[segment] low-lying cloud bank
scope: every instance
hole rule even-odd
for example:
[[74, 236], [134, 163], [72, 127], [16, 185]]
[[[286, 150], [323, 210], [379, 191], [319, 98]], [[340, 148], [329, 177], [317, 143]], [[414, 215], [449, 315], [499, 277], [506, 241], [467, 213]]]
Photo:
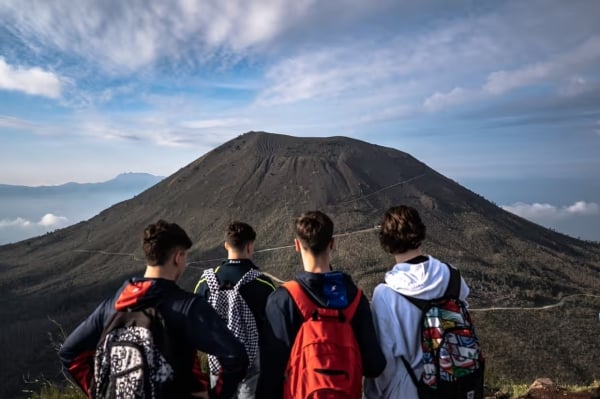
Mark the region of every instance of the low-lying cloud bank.
[[578, 201], [571, 205], [559, 207], [545, 203], [535, 203], [529, 204], [521, 202], [517, 202], [511, 205], [502, 205], [501, 207], [505, 210], [527, 219], [562, 219], [574, 216], [579, 216], [600, 215], [600, 206], [596, 203], [592, 202]]
[[517, 202], [510, 205], [502, 205], [501, 207], [505, 210], [541, 225], [572, 236], [578, 238], [587, 240], [600, 242], [600, 205], [594, 202], [576, 201], [572, 205], [564, 206], [557, 206], [546, 203], [531, 203]]
[[30, 237], [43, 234], [54, 230], [68, 226], [71, 223], [67, 217], [55, 215], [51, 213], [47, 213], [38, 221], [31, 221], [21, 217], [13, 219], [0, 219], [0, 245], [6, 243], [15, 242]]

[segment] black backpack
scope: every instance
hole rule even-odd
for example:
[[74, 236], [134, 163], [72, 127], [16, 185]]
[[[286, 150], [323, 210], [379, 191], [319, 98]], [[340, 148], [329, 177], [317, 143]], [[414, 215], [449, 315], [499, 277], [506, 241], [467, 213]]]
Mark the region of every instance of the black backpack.
[[170, 343], [163, 317], [155, 307], [150, 307], [134, 311], [117, 311], [104, 329], [98, 344], [94, 361], [94, 375], [90, 391], [93, 399], [156, 399], [169, 398], [175, 374], [171, 357]]
[[484, 369], [484, 360], [477, 336], [465, 303], [459, 299], [461, 280], [459, 271], [448, 265], [450, 272], [450, 281], [443, 297], [431, 300], [425, 300], [403, 296], [422, 311], [422, 316], [420, 325], [421, 333], [421, 343], [423, 354], [423, 374], [418, 378], [407, 360], [402, 356], [403, 363], [417, 388], [420, 399], [483, 399]]

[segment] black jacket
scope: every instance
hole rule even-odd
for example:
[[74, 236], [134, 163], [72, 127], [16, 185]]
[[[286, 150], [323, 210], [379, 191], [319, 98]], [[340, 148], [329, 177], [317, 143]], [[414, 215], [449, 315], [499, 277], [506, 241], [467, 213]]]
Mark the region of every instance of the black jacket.
[[163, 279], [134, 278], [125, 282], [113, 297], [102, 302], [88, 318], [83, 322], [69, 335], [59, 351], [59, 356], [64, 366], [84, 391], [88, 393], [93, 373], [93, 359], [95, 350], [103, 330], [116, 311], [128, 309], [134, 310], [150, 306], [156, 306], [162, 314], [171, 338], [172, 351], [176, 362], [173, 366], [177, 385], [180, 389], [179, 397], [187, 398], [191, 392], [197, 391], [197, 380], [193, 375], [196, 350], [216, 355], [222, 367], [221, 381], [210, 395], [222, 398], [230, 398], [234, 395], [236, 386], [244, 376], [248, 362], [244, 347], [229, 330], [223, 321], [206, 301], [199, 297], [178, 287], [174, 281]]
[[[263, 342], [263, 336], [262, 332], [265, 321], [265, 310], [268, 296], [275, 290], [275, 286], [270, 278], [262, 274], [258, 279], [251, 281], [240, 288], [240, 294], [252, 312], [254, 316], [259, 334], [259, 342]], [[218, 280], [222, 287], [232, 287], [251, 269], [259, 269], [248, 259], [242, 259], [238, 260], [227, 260], [215, 269], [215, 273]], [[204, 278], [198, 281], [194, 292], [208, 301], [210, 294], [210, 290]]]
[[[284, 374], [295, 338], [304, 320], [288, 291], [284, 287], [280, 287], [269, 297], [266, 308], [267, 322], [265, 333], [265, 343], [261, 349], [261, 372], [258, 384], [256, 397], [263, 399], [282, 398], [283, 392]], [[376, 377], [382, 372], [386, 365], [386, 361], [378, 342], [372, 319], [371, 310], [367, 299], [363, 294], [351, 324], [359, 347], [363, 363], [363, 373], [365, 377]], [[319, 273], [301, 272], [295, 277], [302, 287], [319, 306], [327, 307], [328, 300], [324, 291], [325, 274]], [[343, 277], [349, 303], [354, 299], [357, 293], [357, 288], [350, 276], [344, 273]]]

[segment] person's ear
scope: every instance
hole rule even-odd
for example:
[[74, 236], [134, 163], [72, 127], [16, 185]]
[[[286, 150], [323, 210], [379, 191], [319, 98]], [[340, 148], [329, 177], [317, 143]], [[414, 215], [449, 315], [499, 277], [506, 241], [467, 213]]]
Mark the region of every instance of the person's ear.
[[179, 267], [181, 266], [185, 266], [186, 260], [187, 259], [186, 254], [186, 250], [180, 249], [175, 252], [174, 261], [175, 266]]
[[254, 253], [255, 243], [254, 241], [249, 241], [246, 248], [248, 255], [252, 255]]
[[301, 245], [298, 239], [296, 237], [294, 240], [294, 244], [295, 250], [296, 252], [300, 252], [301, 246]]
[[224, 247], [226, 251], [229, 251], [230, 246], [229, 245], [227, 242], [224, 242]]
[[329, 244], [329, 248], [331, 252], [332, 251], [335, 249], [335, 242], [334, 238], [332, 238]]

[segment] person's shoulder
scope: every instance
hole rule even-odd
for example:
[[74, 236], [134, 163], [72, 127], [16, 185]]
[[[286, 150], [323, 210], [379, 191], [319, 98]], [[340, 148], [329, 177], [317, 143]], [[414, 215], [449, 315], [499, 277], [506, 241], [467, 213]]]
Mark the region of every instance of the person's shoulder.
[[267, 289], [271, 291], [275, 291], [277, 287], [276, 286], [273, 281], [269, 276], [264, 273], [261, 272], [254, 280], [254, 284], [265, 289]]
[[371, 302], [376, 303], [374, 302], [381, 301], [389, 301], [389, 298], [398, 296], [399, 295], [396, 291], [385, 283], [380, 283], [374, 288], [372, 297]]
[[360, 288], [354, 280], [352, 276], [352, 275], [347, 272], [343, 271], [339, 271], [341, 272], [333, 272], [336, 273], [341, 273], [343, 279], [344, 285], [348, 288], [352, 287], [353, 288], [360, 289]]
[[283, 285], [278, 287], [270, 294], [268, 298], [268, 302], [272, 305], [276, 304], [280, 304], [280, 305], [287, 302], [291, 300], [291, 296], [288, 290], [287, 290]]

